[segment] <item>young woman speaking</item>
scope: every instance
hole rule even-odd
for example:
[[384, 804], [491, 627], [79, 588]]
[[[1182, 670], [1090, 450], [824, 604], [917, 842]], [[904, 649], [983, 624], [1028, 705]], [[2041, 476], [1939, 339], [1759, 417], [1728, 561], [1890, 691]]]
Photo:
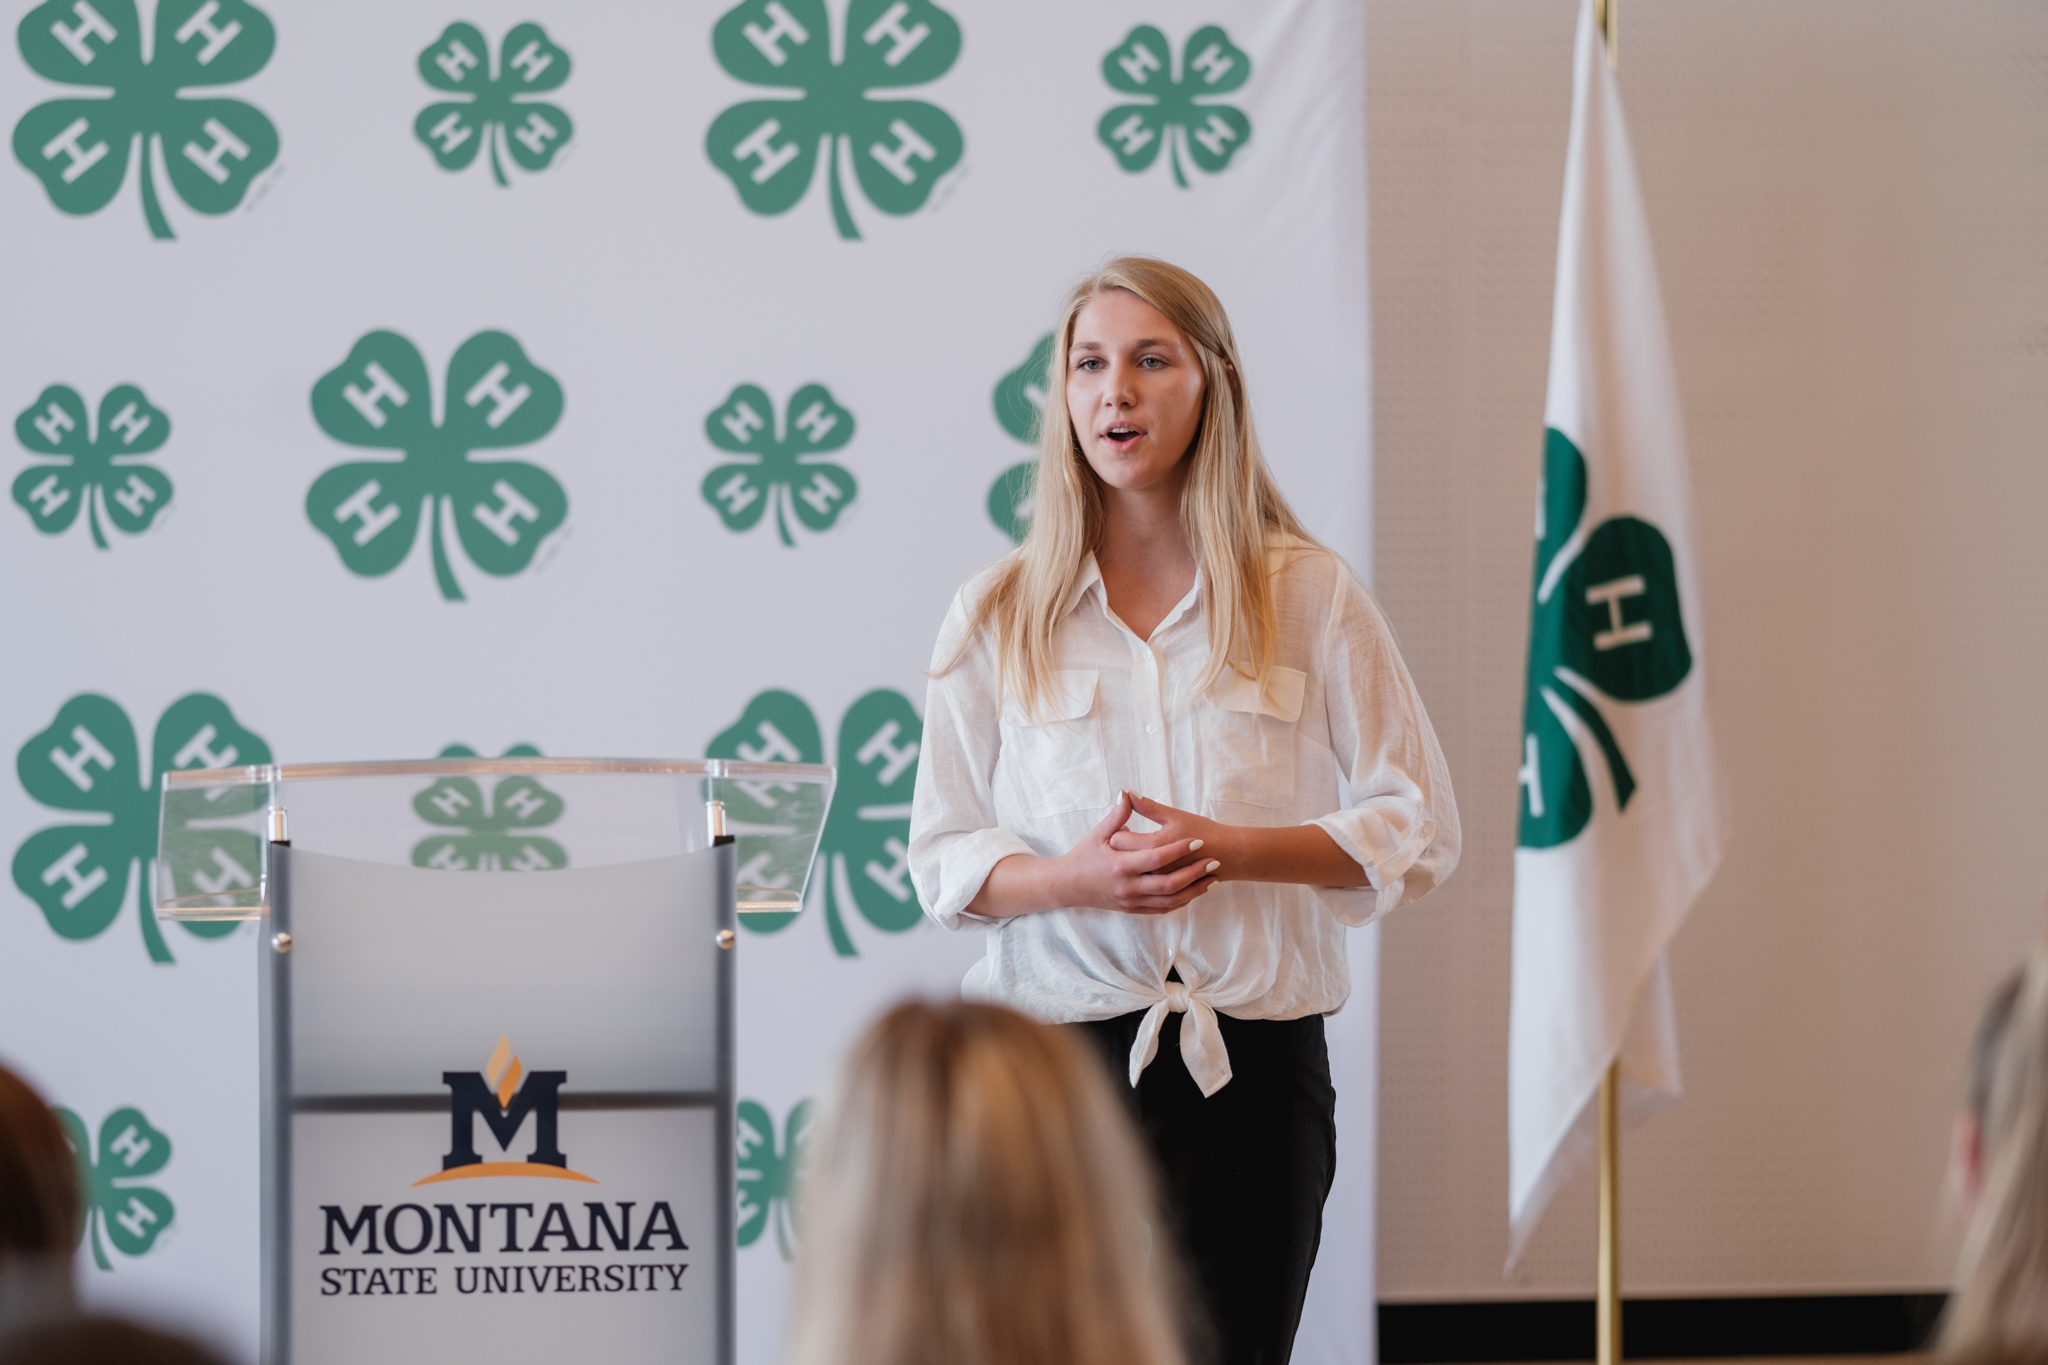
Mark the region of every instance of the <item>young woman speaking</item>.
[[1350, 569], [1308, 535], [1273, 483], [1254, 432], [1235, 340], [1217, 296], [1189, 272], [1155, 259], [1119, 258], [1075, 287], [1055, 331], [1031, 529], [1022, 547], [973, 578], [957, 595], [935, 649], [912, 817], [911, 866], [925, 908], [941, 926], [987, 928], [987, 955], [967, 976], [965, 994], [1084, 1028], [1130, 1083], [1172, 1222], [1226, 1365], [1287, 1361], [1316, 1251], [1335, 1160], [1334, 1098], [1322, 1023], [1350, 994], [1344, 933], [1432, 890], [1456, 865], [1460, 833], [1447, 767], [1384, 618]]

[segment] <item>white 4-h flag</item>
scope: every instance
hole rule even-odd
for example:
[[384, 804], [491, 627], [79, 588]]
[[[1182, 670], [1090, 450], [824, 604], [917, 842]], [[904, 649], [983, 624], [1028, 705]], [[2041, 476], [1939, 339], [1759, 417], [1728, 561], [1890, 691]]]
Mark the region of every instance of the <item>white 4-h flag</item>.
[[1598, 1087], [1608, 1063], [1619, 1057], [1625, 1107], [1639, 1110], [1677, 1097], [1680, 1077], [1665, 951], [1685, 914], [1718, 865], [1729, 824], [1711, 747], [1687, 457], [1655, 266], [1617, 92], [1589, 0], [1581, 1], [1575, 50], [1574, 95], [1557, 265], [1542, 481], [1539, 485], [1515, 873], [1510, 1068], [1510, 1259], [1519, 1254], [1550, 1196], [1592, 1155]]

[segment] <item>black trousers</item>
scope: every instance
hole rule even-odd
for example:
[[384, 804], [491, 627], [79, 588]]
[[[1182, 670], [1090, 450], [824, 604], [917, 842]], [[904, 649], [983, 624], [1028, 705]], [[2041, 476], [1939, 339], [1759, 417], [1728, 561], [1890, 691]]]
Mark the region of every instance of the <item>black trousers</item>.
[[1211, 1341], [1193, 1341], [1196, 1357], [1224, 1365], [1284, 1365], [1289, 1359], [1320, 1237], [1322, 1214], [1335, 1171], [1335, 1101], [1322, 1016], [1282, 1021], [1246, 1021], [1218, 1015], [1234, 1078], [1206, 1100], [1185, 1068], [1178, 1043], [1183, 1015], [1167, 1014], [1156, 1056], [1134, 1091], [1128, 1082], [1128, 1061], [1142, 1012], [1112, 1019], [1076, 1025], [1100, 1051], [1118, 1091], [1128, 1097], [1155, 1161], [1161, 1198]]

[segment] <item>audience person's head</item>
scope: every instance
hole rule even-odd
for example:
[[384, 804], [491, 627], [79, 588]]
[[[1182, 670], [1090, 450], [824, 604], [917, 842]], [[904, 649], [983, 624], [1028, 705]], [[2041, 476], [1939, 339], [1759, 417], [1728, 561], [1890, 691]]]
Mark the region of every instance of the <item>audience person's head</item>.
[[1989, 1000], [1973, 1041], [1966, 1106], [1956, 1121], [1951, 1161], [1968, 1220], [1955, 1289], [1943, 1320], [1940, 1348], [1944, 1356], [1980, 1361], [2048, 1360], [2048, 941], [2038, 945], [2024, 967], [2005, 981]]
[[82, 1192], [76, 1161], [55, 1115], [33, 1089], [10, 1071], [0, 1067], [0, 1327], [68, 1310], [72, 1302], [70, 1264], [81, 1226]]
[[869, 1029], [850, 1054], [813, 1144], [801, 1195], [802, 1239], [790, 1359], [797, 1365], [1183, 1365], [1170, 1240], [1158, 1226], [1148, 1165], [1100, 1063], [1065, 1032], [1001, 1008], [957, 1002], [898, 1005]]
[[219, 1357], [185, 1338], [114, 1318], [86, 1316], [28, 1327], [0, 1337], [0, 1365], [223, 1365]]

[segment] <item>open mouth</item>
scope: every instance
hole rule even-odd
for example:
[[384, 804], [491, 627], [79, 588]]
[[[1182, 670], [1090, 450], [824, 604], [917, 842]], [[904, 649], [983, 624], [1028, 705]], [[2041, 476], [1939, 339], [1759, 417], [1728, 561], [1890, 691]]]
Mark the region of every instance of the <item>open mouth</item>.
[[1141, 429], [1125, 424], [1118, 424], [1107, 428], [1104, 433], [1104, 438], [1113, 444], [1124, 444], [1134, 441], [1144, 433]]

